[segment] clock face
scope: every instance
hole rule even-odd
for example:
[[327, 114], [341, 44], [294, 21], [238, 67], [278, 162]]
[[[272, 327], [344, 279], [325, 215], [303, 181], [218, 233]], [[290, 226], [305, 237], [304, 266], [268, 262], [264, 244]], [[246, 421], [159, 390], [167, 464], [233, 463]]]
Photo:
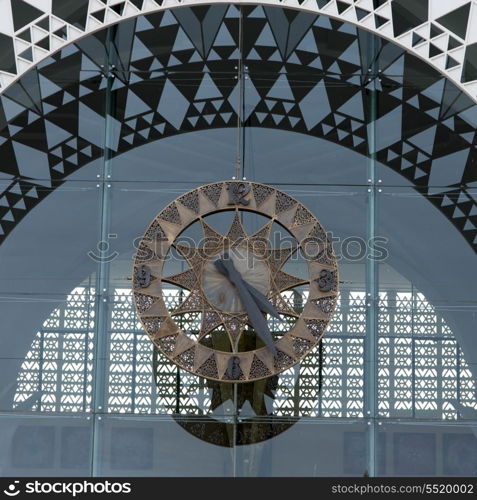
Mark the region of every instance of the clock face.
[[[209, 259], [205, 264], [202, 273], [201, 271], [202, 286], [206, 299], [219, 311], [224, 313], [239, 314], [246, 312], [236, 288], [227, 277], [220, 273], [214, 264], [220, 254]], [[270, 269], [266, 262], [261, 255], [256, 255], [246, 242], [236, 246], [229, 252], [229, 256], [238, 272], [245, 281], [266, 296], [268, 296], [271, 287], [270, 276]]]
[[[338, 288], [338, 267], [331, 243], [319, 222], [303, 205], [285, 193], [266, 185], [243, 181], [224, 181], [202, 186], [181, 196], [163, 209], [151, 223], [140, 242], [134, 259], [133, 276], [134, 299], [140, 321], [153, 342], [163, 354], [183, 369], [203, 377], [224, 382], [247, 382], [275, 375], [295, 365], [319, 343], [334, 313]], [[251, 214], [257, 214], [262, 226], [253, 231], [246, 231], [244, 221]], [[292, 262], [300, 262], [306, 271], [300, 277], [287, 271]], [[183, 263], [184, 270], [169, 275], [166, 271], [175, 258]], [[278, 227], [281, 236], [286, 235], [286, 244], [274, 245], [272, 235]], [[226, 221], [227, 229], [220, 232], [212, 222], [219, 216], [222, 224]], [[195, 229], [200, 236], [193, 239], [183, 236]]]

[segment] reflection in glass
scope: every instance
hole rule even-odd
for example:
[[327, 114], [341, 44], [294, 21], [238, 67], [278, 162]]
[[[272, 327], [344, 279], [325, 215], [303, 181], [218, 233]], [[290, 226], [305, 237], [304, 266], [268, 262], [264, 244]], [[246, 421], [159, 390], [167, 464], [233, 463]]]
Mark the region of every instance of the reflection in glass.
[[[475, 136], [477, 105], [442, 75], [393, 43], [337, 20], [280, 8], [223, 5], [165, 11], [132, 19], [82, 39], [46, 59], [2, 93], [0, 100], [0, 304], [2, 323], [0, 354], [0, 471], [2, 475], [184, 475], [185, 470], [203, 476], [367, 475], [373, 466], [375, 475], [477, 476], [475, 425], [477, 421], [475, 326], [476, 165]], [[137, 238], [160, 208], [195, 186], [235, 176], [240, 77], [244, 86], [240, 144], [242, 176], [277, 186], [306, 204], [337, 239], [335, 249], [340, 256], [340, 294], [334, 319], [321, 345], [298, 365], [274, 378], [241, 386], [212, 383], [177, 368], [154, 350], [137, 319], [131, 296], [131, 262]], [[369, 362], [370, 311], [369, 232], [386, 239], [384, 258], [375, 265], [377, 363]], [[427, 20], [427, 12], [393, 1], [394, 27], [402, 34]], [[469, 46], [463, 66], [463, 81], [475, 80], [475, 47]], [[461, 11], [437, 21], [457, 33], [464, 30]], [[303, 288], [284, 297], [297, 310], [307, 297]], [[369, 412], [370, 373], [376, 375], [376, 413]], [[171, 307], [185, 298], [172, 285], [167, 292]], [[197, 328], [197, 317], [185, 318], [192, 336]], [[300, 275], [302, 262], [294, 261], [287, 270]], [[377, 445], [369, 449], [371, 429], [377, 430]], [[239, 45], [239, 21], [243, 22], [244, 44]], [[243, 75], [236, 73], [239, 59], [244, 65]]]

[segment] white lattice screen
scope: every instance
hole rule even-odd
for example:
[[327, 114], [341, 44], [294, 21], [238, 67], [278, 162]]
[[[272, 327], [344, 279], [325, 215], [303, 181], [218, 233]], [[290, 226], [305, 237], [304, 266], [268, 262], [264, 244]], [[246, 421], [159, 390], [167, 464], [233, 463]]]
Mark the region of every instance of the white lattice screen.
[[[417, 292], [386, 291], [380, 294], [378, 361], [378, 394], [379, 416], [390, 417], [455, 419], [458, 415], [449, 400], [457, 400], [463, 405], [477, 408], [474, 380], [451, 330], [423, 295]], [[31, 410], [45, 412], [91, 412], [93, 386], [95, 297], [93, 288], [79, 287], [71, 292], [66, 301], [53, 311], [33, 340], [19, 373], [14, 408], [31, 403]], [[364, 345], [366, 329], [365, 291], [341, 291], [340, 302], [329, 331], [323, 340], [322, 387], [319, 391], [320, 357], [317, 349], [299, 365], [281, 375], [273, 404], [273, 413], [278, 416], [338, 417], [364, 417], [365, 368], [364, 363]], [[106, 376], [107, 412], [156, 414], [176, 412], [200, 415], [207, 412], [210, 404], [211, 391], [204, 380], [182, 371], [178, 374], [176, 366], [161, 357], [153, 369], [151, 343], [137, 321], [129, 289], [117, 288], [110, 303], [109, 348], [106, 363]], [[168, 298], [171, 306], [181, 300], [176, 291], [170, 291]], [[196, 319], [191, 317], [189, 327], [193, 330]], [[157, 374], [158, 386], [154, 381], [154, 368]]]

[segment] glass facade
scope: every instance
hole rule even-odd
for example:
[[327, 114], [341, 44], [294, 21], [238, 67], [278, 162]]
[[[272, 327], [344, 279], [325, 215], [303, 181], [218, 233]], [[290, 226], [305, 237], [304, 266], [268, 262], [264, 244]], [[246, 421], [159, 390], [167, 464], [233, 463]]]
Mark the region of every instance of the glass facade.
[[[477, 352], [474, 337], [477, 314], [477, 133], [477, 104], [438, 72], [402, 48], [371, 33], [329, 17], [273, 7], [216, 5], [170, 10], [125, 21], [76, 41], [36, 66], [1, 94], [0, 119], [0, 381], [0, 474], [6, 476], [477, 476]], [[272, 185], [302, 202], [332, 234], [341, 274], [338, 308], [320, 346], [293, 368], [277, 376], [247, 384], [216, 383], [183, 371], [156, 351], [137, 319], [131, 292], [132, 259], [139, 239], [155, 215], [172, 200], [196, 187], [236, 176], [237, 154], [240, 159], [240, 177]], [[167, 306], [176, 307], [184, 297], [171, 285]], [[305, 294], [295, 291], [284, 295], [291, 305], [304, 300]], [[259, 219], [252, 216], [245, 226], [251, 233], [261, 227]], [[303, 271], [303, 261], [289, 264], [296, 275]], [[197, 331], [197, 318], [190, 317], [187, 328]], [[181, 262], [174, 262], [169, 274], [183, 269]]]

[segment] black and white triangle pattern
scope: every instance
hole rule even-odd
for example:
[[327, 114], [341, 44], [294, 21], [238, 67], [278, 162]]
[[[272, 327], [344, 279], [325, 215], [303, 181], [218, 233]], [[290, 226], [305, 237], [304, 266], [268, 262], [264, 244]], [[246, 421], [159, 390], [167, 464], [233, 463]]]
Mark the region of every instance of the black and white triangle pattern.
[[[287, 0], [287, 7], [298, 9], [302, 8], [317, 14], [327, 15], [365, 28], [404, 47], [412, 53], [421, 57], [473, 96], [477, 98], [477, 0], [469, 0], [351, 0]], [[54, 52], [88, 33], [133, 17], [176, 7], [197, 5], [197, 0], [108, 0], [11, 0], [2, 2], [2, 15], [0, 21], [0, 48], [2, 55], [0, 62], [0, 92], [36, 64]], [[260, 0], [237, 0], [235, 4], [260, 4]], [[282, 0], [275, 0], [276, 7], [283, 7]], [[274, 4], [268, 0], [267, 5]]]
[[[370, 57], [367, 48], [369, 35], [347, 23], [297, 11], [278, 11], [270, 7], [244, 7], [244, 55], [246, 68], [244, 125], [275, 128], [312, 135], [367, 155], [370, 147], [369, 92], [378, 92], [377, 130], [393, 130], [391, 134], [378, 136], [375, 152], [378, 160], [406, 178], [455, 225], [470, 244], [477, 247], [477, 201], [474, 194], [477, 181], [477, 107], [473, 100], [429, 66], [423, 66], [421, 60], [382, 38], [376, 38], [376, 57]], [[156, 13], [119, 23], [109, 56], [115, 64], [109, 76], [116, 106], [113, 122], [112, 156], [153, 141], [187, 131], [236, 126], [239, 87], [235, 78], [238, 57], [238, 11], [236, 7], [217, 6]], [[4, 91], [0, 99], [0, 135], [1, 175], [11, 183], [0, 196], [0, 238], [4, 238], [33, 207], [66, 179], [69, 174], [103, 155], [103, 136], [107, 80], [103, 66], [107, 58], [104, 31], [99, 32], [68, 46], [47, 59]]]

